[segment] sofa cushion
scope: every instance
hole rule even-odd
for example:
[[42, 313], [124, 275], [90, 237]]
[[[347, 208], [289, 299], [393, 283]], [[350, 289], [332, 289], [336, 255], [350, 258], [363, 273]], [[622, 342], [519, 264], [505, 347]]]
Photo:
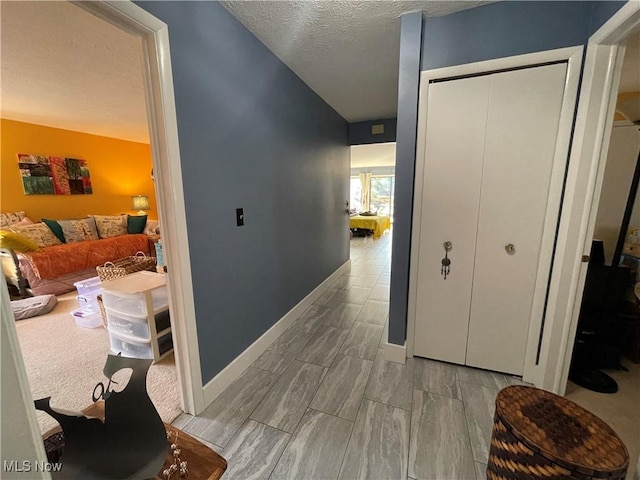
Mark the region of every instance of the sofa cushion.
[[34, 241], [41, 248], [58, 245], [62, 243], [53, 233], [47, 225], [41, 222], [28, 225], [12, 225], [9, 229]]
[[[26, 272], [22, 261], [29, 263], [35, 277], [42, 279], [53, 279], [71, 273], [78, 272], [87, 268], [102, 265], [106, 262], [115, 260], [134, 255], [139, 251], [148, 254], [149, 250], [149, 244], [147, 235], [138, 234], [136, 235], [126, 235], [105, 239], [80, 242], [63, 244], [29, 253], [22, 253], [18, 254], [22, 270]], [[31, 278], [27, 278], [32, 286]]]
[[6, 227], [17, 223], [21, 221], [25, 216], [25, 211], [20, 211], [18, 212], [0, 213], [0, 227]]
[[143, 233], [147, 235], [153, 235], [160, 234], [160, 225], [158, 220], [154, 220], [148, 219], [144, 230]]
[[99, 239], [97, 231], [95, 219], [93, 218], [86, 218], [82, 219], [60, 220], [56, 223], [60, 224], [66, 243], [72, 243], [90, 240], [97, 240]]
[[96, 223], [98, 234], [101, 239], [114, 237], [127, 234], [127, 216], [125, 215], [110, 216], [94, 215], [89, 216], [94, 218]]
[[128, 215], [127, 220], [127, 232], [130, 234], [139, 234], [144, 232], [147, 221], [147, 215], [143, 215], [135, 216]]

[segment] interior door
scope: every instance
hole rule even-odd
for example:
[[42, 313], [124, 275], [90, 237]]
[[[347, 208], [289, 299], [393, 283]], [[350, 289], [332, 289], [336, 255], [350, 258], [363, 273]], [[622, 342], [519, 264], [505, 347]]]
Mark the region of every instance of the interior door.
[[[464, 365], [467, 340], [475, 248], [485, 134], [486, 114], [488, 106], [490, 80], [489, 75], [436, 83], [429, 86], [423, 187], [423, 201], [417, 286], [416, 320], [414, 354]], [[449, 275], [445, 279], [441, 272], [442, 260], [446, 254], [442, 244], [448, 241], [453, 245], [447, 257], [451, 260]]]
[[563, 63], [493, 74], [491, 80], [477, 237], [472, 299], [471, 303], [466, 360], [468, 365], [519, 375], [523, 372], [525, 352], [539, 262], [551, 263], [551, 246], [544, 251], [548, 253], [544, 258], [540, 257], [545, 220], [548, 214], [557, 219], [558, 209], [556, 205], [548, 205], [549, 191], [565, 81], [567, 65]]

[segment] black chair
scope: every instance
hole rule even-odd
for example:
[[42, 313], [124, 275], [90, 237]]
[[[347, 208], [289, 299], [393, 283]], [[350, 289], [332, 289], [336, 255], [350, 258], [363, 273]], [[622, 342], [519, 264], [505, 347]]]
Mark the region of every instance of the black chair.
[[576, 336], [570, 373], [570, 379], [575, 383], [588, 389], [604, 393], [616, 393], [618, 383], [599, 369], [625, 369], [620, 362], [622, 353], [634, 328], [638, 313], [637, 307], [632, 303], [627, 301], [627, 290], [631, 281], [630, 268], [623, 266], [609, 266], [591, 263], [588, 269]]

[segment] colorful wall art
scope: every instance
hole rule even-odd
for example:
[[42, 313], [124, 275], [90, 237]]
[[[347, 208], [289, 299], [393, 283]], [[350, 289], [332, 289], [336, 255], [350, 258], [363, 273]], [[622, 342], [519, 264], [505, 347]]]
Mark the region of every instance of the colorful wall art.
[[58, 195], [93, 194], [89, 170], [85, 160], [59, 157], [47, 157], [24, 154], [18, 154], [18, 161], [23, 183], [24, 191], [26, 195], [54, 194]]

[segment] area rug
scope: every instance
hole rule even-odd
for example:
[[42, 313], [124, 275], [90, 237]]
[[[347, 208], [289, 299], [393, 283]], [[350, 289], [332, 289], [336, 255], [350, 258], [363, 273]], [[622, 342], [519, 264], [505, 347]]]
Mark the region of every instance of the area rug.
[[[98, 381], [107, 384], [102, 370], [110, 350], [110, 344], [107, 330], [101, 327], [93, 329], [77, 326], [70, 312], [78, 307], [78, 303], [75, 299], [76, 292], [58, 297], [58, 303], [52, 312], [43, 316], [17, 321], [16, 328], [31, 390], [34, 399], [51, 396], [51, 407], [74, 411], [80, 411], [92, 403], [92, 393]], [[174, 356], [170, 355], [150, 367], [147, 378], [147, 391], [163, 421], [169, 423], [181, 413], [177, 375]], [[56, 421], [43, 412], [37, 411], [39, 427], [43, 433], [56, 425]]]

